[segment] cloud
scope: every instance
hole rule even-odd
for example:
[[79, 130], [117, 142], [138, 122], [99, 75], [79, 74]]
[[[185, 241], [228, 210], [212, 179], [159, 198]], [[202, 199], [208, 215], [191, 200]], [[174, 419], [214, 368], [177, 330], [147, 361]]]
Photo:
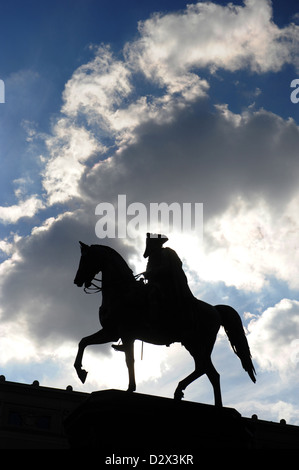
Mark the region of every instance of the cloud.
[[211, 112], [204, 101], [191, 111], [186, 109], [176, 113], [174, 121], [163, 125], [152, 122], [143, 125], [136, 129], [136, 142], [117, 154], [113, 158], [102, 162], [92, 168], [81, 182], [81, 191], [92, 201], [108, 201], [117, 204], [117, 194], [127, 194], [127, 204], [136, 201], [142, 202], [148, 209], [151, 202], [202, 202], [204, 206], [204, 253], [198, 251], [196, 255], [189, 253], [187, 262], [195, 271], [199, 271], [204, 279], [212, 281], [223, 281], [229, 285], [256, 291], [262, 288], [271, 276], [287, 281], [291, 287], [298, 288], [296, 236], [298, 228], [296, 210], [298, 198], [297, 182], [299, 169], [296, 151], [299, 143], [298, 127], [295, 123], [263, 110], [236, 115], [221, 108]]
[[78, 192], [78, 185], [87, 168], [88, 161], [96, 157], [98, 161], [104, 160], [118, 148], [128, 145], [136, 138], [135, 129], [143, 123], [152, 120], [159, 122], [170, 121], [176, 108], [183, 106], [183, 102], [167, 95], [159, 98], [140, 97], [124, 105], [132, 90], [132, 85], [129, 80], [131, 73], [126, 63], [115, 60], [109, 48], [101, 47], [96, 49], [94, 59], [87, 64], [77, 69], [66, 85], [63, 96], [64, 102], [61, 112], [61, 116], [54, 124], [51, 135], [44, 137], [48, 154], [41, 157], [45, 168], [42, 174], [42, 183], [47, 195], [47, 204], [64, 203], [74, 197], [81, 196]]
[[[51, 141], [52, 156], [49, 160], [49, 198], [80, 197], [80, 209], [68, 211], [46, 221], [33, 229], [31, 235], [16, 242], [15, 253], [19, 257], [13, 266], [7, 264], [8, 273], [2, 281], [3, 317], [6, 322], [20, 316], [29, 324], [32, 338], [55, 338], [66, 337], [72, 340], [99, 328], [94, 314], [98, 307], [99, 299], [88, 308], [89, 320], [93, 326], [88, 328], [82, 312], [86, 310], [86, 297], [75, 292], [72, 283], [79, 255], [77, 244], [79, 239], [89, 243], [102, 243], [95, 235], [95, 207], [100, 201], [115, 202], [118, 194], [126, 194], [128, 202], [140, 201], [147, 206], [151, 202], [204, 202], [206, 244], [204, 252], [183, 251], [183, 246], [173, 246], [181, 256], [185, 256], [186, 267], [200, 273], [201, 278], [215, 282], [221, 280], [238, 288], [261, 289], [271, 274], [290, 283], [296, 283], [296, 262], [291, 270], [288, 264], [296, 255], [294, 234], [297, 230], [296, 203], [298, 167], [296, 157], [299, 136], [297, 126], [291, 121], [286, 121], [271, 113], [263, 111], [235, 115], [222, 109], [210, 110], [205, 99], [192, 108], [177, 109], [171, 122], [157, 123], [153, 120], [143, 124], [135, 129], [136, 141], [104, 160], [87, 169], [85, 165], [96, 146], [88, 140], [89, 133], [81, 132], [76, 126], [66, 131], [66, 142], [74, 142], [73, 146], [66, 145], [63, 135], [59, 140], [60, 131], [65, 128], [65, 120]], [[139, 264], [144, 246], [144, 238], [140, 241], [124, 244], [118, 239], [101, 241], [115, 247], [128, 260], [136, 258]], [[280, 203], [284, 209], [277, 220], [273, 201]], [[54, 178], [55, 173], [51, 165], [54, 161], [61, 166], [57, 171], [58, 179]], [[72, 171], [78, 162], [78, 173]], [[65, 159], [64, 163], [59, 159], [62, 154]], [[20, 286], [14, 293], [14, 285]], [[283, 151], [284, 159], [279, 158]]]
[[37, 212], [45, 207], [44, 203], [38, 195], [33, 195], [22, 201], [17, 204], [10, 206], [0, 206], [0, 220], [5, 224], [13, 224], [17, 223], [20, 219], [28, 217], [29, 218], [33, 217]]
[[[73, 282], [79, 263], [80, 253], [79, 240], [83, 240], [90, 244], [99, 242], [95, 237], [93, 216], [90, 210], [80, 209], [76, 211], [70, 211], [47, 220], [42, 225], [35, 227], [30, 235], [15, 240], [14, 244], [6, 245], [2, 248], [11, 250], [11, 258], [2, 263], [0, 286], [2, 299], [1, 306], [1, 321], [7, 325], [15, 323], [26, 326], [26, 332], [34, 343], [60, 344], [62, 340], [78, 341], [82, 336], [90, 334], [101, 328], [98, 317], [98, 309], [101, 302], [101, 295], [86, 296], [83, 291], [75, 287]], [[130, 248], [123, 249], [119, 240], [115, 239], [108, 243], [120, 252], [125, 252], [124, 257], [131, 252]]]
[[[211, 108], [208, 79], [200, 76], [203, 70], [213, 72], [220, 69], [234, 71], [246, 68], [258, 73], [280, 70], [284, 64], [295, 62], [294, 52], [298, 44], [298, 28], [293, 25], [280, 30], [273, 22], [270, 2], [249, 0], [242, 6], [223, 6], [202, 2], [188, 6], [186, 10], [175, 14], [155, 15], [139, 25], [139, 36], [117, 56], [106, 46], [94, 47], [94, 57], [76, 70], [65, 87], [61, 112], [53, 121], [51, 134], [40, 136], [37, 130], [30, 132], [30, 145], [37, 138], [42, 138], [46, 148], [41, 153], [43, 196], [25, 196], [22, 179], [18, 181], [17, 204], [0, 208], [0, 218], [6, 223], [15, 223], [24, 216], [32, 217], [39, 212], [40, 220], [29, 235], [3, 239], [0, 247], [10, 258], [1, 263], [1, 321], [8, 336], [15, 332], [8, 344], [12, 352], [23, 331], [26, 340], [23, 344], [27, 357], [35, 358], [39, 352], [46, 361], [56, 349], [55, 364], [71, 361], [79, 339], [100, 329], [97, 312], [101, 297], [85, 295], [72, 284], [79, 260], [78, 240], [88, 243], [106, 243], [117, 249], [132, 266], [145, 267], [143, 258], [144, 232], [139, 240], [98, 240], [95, 234], [96, 207], [99, 202], [116, 202], [118, 194], [126, 194], [128, 204], [141, 201], [146, 207], [153, 202], [204, 203], [204, 245], [198, 247], [199, 236], [187, 243], [170, 239], [169, 245], [178, 251], [189, 274], [193, 271], [210, 283], [222, 282], [238, 288], [259, 292], [272, 276], [285, 281], [293, 288], [298, 288], [298, 254], [296, 248], [299, 167], [297, 155], [299, 132], [297, 124], [263, 109], [233, 113], [225, 102]], [[249, 341], [262, 368], [280, 370], [293, 365], [288, 356], [288, 341], [297, 339], [296, 301], [285, 300], [264, 312], [259, 319], [251, 322]], [[98, 349], [101, 358], [110, 359], [110, 344]], [[150, 375], [159, 378], [161, 364], [158, 359]], [[282, 354], [276, 358], [275, 346]], [[64, 352], [57, 346], [67, 344]], [[138, 83], [146, 86], [146, 90], [138, 88]], [[91, 364], [97, 359], [91, 354]], [[105, 364], [105, 375], [110, 367]], [[146, 371], [141, 378], [146, 381]]]
[[188, 5], [185, 11], [171, 14], [155, 14], [149, 19], [139, 24], [140, 39], [128, 46], [128, 54], [131, 60], [151, 79], [155, 79], [173, 91], [181, 91], [183, 87], [182, 78], [190, 84], [196, 77], [192, 71], [193, 69], [207, 67], [214, 71], [220, 68], [233, 71], [246, 67], [259, 74], [268, 71], [277, 71], [286, 63], [293, 63], [296, 56], [296, 45], [299, 39], [299, 28], [293, 24], [285, 28], [279, 29], [272, 20], [272, 10], [271, 3], [267, 0], [246, 0], [243, 7], [230, 4], [224, 6], [209, 2], [204, 2]]
[[[213, 69], [222, 68], [233, 71], [248, 66], [255, 72], [277, 71], [286, 63], [294, 63], [298, 41], [299, 27], [293, 24], [280, 30], [273, 22], [271, 4], [265, 0], [247, 0], [243, 6], [223, 5], [202, 2], [190, 5], [185, 10], [178, 13], [156, 14], [146, 21], [139, 23], [139, 38], [126, 44], [122, 56], [116, 58], [108, 46], [93, 47], [94, 58], [77, 69], [65, 86], [61, 115], [53, 126], [51, 135], [44, 138], [47, 149], [42, 158], [45, 167], [42, 176], [42, 183], [48, 199], [47, 204], [64, 203], [71, 198], [78, 196], [78, 183], [85, 170], [85, 164], [97, 154], [99, 159], [105, 159], [118, 148], [129, 144], [137, 138], [136, 129], [149, 122], [164, 123], [173, 120], [177, 111], [207, 95], [209, 87], [207, 80], [199, 76], [200, 69]], [[135, 87], [136, 79], [142, 74], [151, 85], [152, 93], [140, 97]], [[26, 71], [9, 79], [19, 84], [20, 79], [32, 82], [33, 72]], [[159, 96], [155, 96], [156, 87], [160, 88]]]
[[46, 160], [45, 171], [44, 169], [42, 183], [47, 195], [47, 204], [50, 205], [57, 203], [64, 203], [69, 200], [78, 196], [78, 183], [85, 170], [85, 164], [87, 160], [93, 156], [95, 152], [100, 150], [101, 146], [97, 140], [89, 130], [82, 126], [80, 127], [71, 123], [68, 119], [62, 118], [56, 122], [53, 131], [53, 135], [46, 139], [46, 143], [49, 154]]
[[212, 218], [207, 223], [205, 228], [206, 244], [205, 256], [201, 259], [200, 268], [206, 281], [218, 281], [223, 279], [226, 284], [235, 286], [240, 289], [258, 292], [274, 278], [287, 282], [291, 289], [299, 289], [298, 276], [298, 263], [297, 236], [299, 228], [297, 217], [298, 193], [284, 205], [280, 212], [273, 209], [271, 199], [248, 199], [239, 196], [223, 213]]
[[[280, 30], [273, 22], [271, 4], [265, 0], [248, 0], [241, 6], [228, 5], [224, 7], [213, 3], [201, 3], [188, 5], [185, 11], [169, 14], [156, 14], [144, 22], [139, 23], [139, 38], [125, 45], [123, 59], [115, 57], [108, 46], [93, 47], [94, 58], [77, 69], [66, 85], [63, 94], [62, 116], [53, 127], [53, 135], [46, 139], [50, 160], [45, 157], [46, 167], [44, 173], [43, 185], [47, 192], [50, 204], [64, 202], [69, 198], [77, 195], [77, 184], [84, 171], [84, 163], [97, 153], [100, 160], [107, 158], [116, 150], [136, 141], [139, 127], [151, 122], [159, 124], [173, 121], [178, 111], [207, 96], [209, 85], [206, 79], [200, 77], [195, 71], [222, 68], [232, 71], [247, 67], [258, 73], [279, 70], [286, 63], [294, 62], [294, 53], [299, 36], [299, 27], [294, 25]], [[144, 76], [153, 93], [140, 96], [135, 87], [136, 77]], [[266, 113], [259, 118], [266, 122]], [[160, 91], [157, 97], [157, 86]]]
[[[90, 243], [107, 243], [119, 251], [127, 261], [134, 259], [144, 268], [145, 264], [142, 255], [145, 240], [123, 244], [121, 239], [98, 240], [95, 235], [95, 207], [99, 201], [114, 201], [117, 194], [127, 194], [128, 202], [140, 201], [146, 204], [153, 201], [204, 201], [206, 243], [204, 251], [197, 257], [193, 250], [184, 251], [186, 247], [173, 245], [172, 237], [169, 244], [185, 257], [185, 268], [194, 270], [206, 281], [223, 281], [240, 289], [260, 290], [265, 284], [270, 273], [291, 283], [298, 279], [294, 262], [297, 226], [296, 213], [297, 199], [289, 199], [296, 191], [295, 178], [292, 184], [282, 165], [280, 170], [269, 165], [276, 154], [266, 153], [265, 141], [257, 137], [254, 142], [256, 153], [251, 160], [246, 159], [251, 151], [247, 148], [251, 133], [264, 126], [264, 138], [269, 143], [275, 136], [277, 152], [287, 140], [286, 134], [293, 135], [294, 141], [298, 138], [295, 124], [263, 111], [236, 118], [223, 114], [222, 110], [209, 111], [205, 102], [201, 102], [193, 111], [185, 109], [177, 112], [173, 121], [163, 125], [150, 122], [135, 129], [137, 141], [110, 158], [95, 165], [78, 181], [77, 194], [82, 195], [80, 208], [46, 220], [43, 224], [34, 228], [31, 235], [17, 240], [14, 249], [15, 263], [4, 265], [1, 281], [2, 295], [2, 322], [7, 325], [18, 324], [36, 348], [40, 347], [45, 353], [62, 342], [70, 341], [75, 356], [77, 341], [100, 328], [97, 313], [101, 298], [96, 296], [85, 296], [82, 291], [74, 287], [73, 282], [79, 259], [78, 239]], [[276, 197], [271, 171], [275, 174], [279, 171], [285, 179], [281, 185], [281, 200], [288, 202], [277, 220], [270, 201]], [[259, 165], [259, 181], [251, 184], [248, 174], [254, 175], [255, 165]], [[110, 353], [110, 344], [99, 348], [99, 358]], [[287, 157], [293, 166], [292, 177], [296, 171], [296, 162], [292, 153]], [[264, 180], [260, 174], [265, 167]], [[221, 155], [217, 150], [221, 141]], [[237, 200], [234, 194], [241, 194]]]
[[[296, 152], [294, 149], [298, 143], [299, 133], [296, 124], [292, 121], [285, 121], [276, 115], [262, 110], [241, 115], [229, 114], [210, 110], [205, 101], [201, 101], [194, 108], [175, 112], [172, 122], [163, 124], [152, 121], [135, 129], [136, 141], [129, 148], [115, 155], [113, 159], [101, 162], [88, 172], [83, 184], [90, 185], [90, 194], [98, 178], [108, 191], [107, 176], [111, 175], [114, 181], [118, 179], [124, 193], [129, 193], [128, 188], [133, 192], [139, 192], [145, 199], [155, 194], [162, 200], [169, 194], [169, 199], [175, 194], [196, 194], [197, 201], [207, 202], [213, 213], [215, 200], [220, 203], [228, 193], [230, 198], [238, 194], [257, 194], [276, 201], [287, 198], [296, 188], [297, 172]], [[135, 186], [131, 187], [130, 176], [135, 178]], [[283, 150], [285, 159], [280, 158]]]
[[298, 359], [297, 355], [298, 351], [299, 333], [299, 303], [297, 300], [283, 299], [273, 307], [267, 308], [257, 320], [252, 320], [248, 327], [249, 332], [248, 339], [251, 349], [255, 359], [264, 370], [277, 370], [282, 374], [287, 374], [295, 370]]
[[[102, 46], [95, 48], [95, 55], [94, 59], [78, 68], [74, 73], [72, 77], [67, 83], [63, 94], [64, 102], [62, 112], [70, 116], [75, 116], [82, 110], [87, 117], [89, 124], [95, 120], [97, 125], [105, 126], [105, 118], [109, 128], [109, 118], [111, 113], [115, 110], [132, 91], [132, 85], [130, 81], [131, 72], [127, 66], [123, 61], [115, 59], [109, 47]], [[103, 118], [99, 124], [99, 117]]]

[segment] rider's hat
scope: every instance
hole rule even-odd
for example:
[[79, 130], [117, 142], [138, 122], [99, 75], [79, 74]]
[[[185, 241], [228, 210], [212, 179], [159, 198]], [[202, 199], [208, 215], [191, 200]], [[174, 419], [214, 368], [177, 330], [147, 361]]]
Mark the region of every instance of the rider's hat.
[[152, 251], [162, 247], [163, 244], [168, 241], [168, 239], [165, 235], [159, 234], [155, 234], [147, 233], [146, 244], [146, 248], [143, 256], [146, 258], [150, 255]]

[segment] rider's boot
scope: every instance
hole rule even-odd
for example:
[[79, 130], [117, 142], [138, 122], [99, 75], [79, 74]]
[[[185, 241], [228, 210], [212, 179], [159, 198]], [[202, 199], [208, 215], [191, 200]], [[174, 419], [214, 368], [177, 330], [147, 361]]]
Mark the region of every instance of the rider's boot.
[[117, 351], [120, 351], [125, 352], [126, 349], [124, 345], [122, 344], [118, 344], [116, 345], [112, 344], [112, 348]]

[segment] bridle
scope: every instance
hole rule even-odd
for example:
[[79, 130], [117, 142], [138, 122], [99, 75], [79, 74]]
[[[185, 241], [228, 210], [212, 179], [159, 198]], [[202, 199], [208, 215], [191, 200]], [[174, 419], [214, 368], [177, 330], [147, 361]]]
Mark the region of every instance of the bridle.
[[[104, 287], [96, 285], [94, 282], [91, 282], [90, 286], [88, 287], [84, 287], [84, 292], [87, 294], [95, 294], [100, 292], [104, 289], [102, 288]], [[134, 277], [136, 281], [143, 276], [144, 276], [144, 272], [143, 272], [136, 275], [134, 275]], [[97, 278], [93, 278], [93, 281], [99, 282], [102, 283], [102, 280]]]
[[[102, 286], [99, 286], [97, 285], [92, 281], [89, 287], [84, 287], [84, 292], [87, 294], [94, 294], [98, 293], [102, 291]], [[99, 282], [102, 283], [102, 281], [101, 279], [93, 278], [93, 281]]]

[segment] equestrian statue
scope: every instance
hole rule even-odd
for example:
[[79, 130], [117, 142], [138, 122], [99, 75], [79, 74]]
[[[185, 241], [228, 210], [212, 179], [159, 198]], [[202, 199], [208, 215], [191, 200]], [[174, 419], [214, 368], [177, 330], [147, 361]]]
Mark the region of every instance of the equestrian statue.
[[[87, 245], [81, 242], [81, 256], [78, 270], [74, 282], [77, 286], [102, 292], [102, 303], [99, 310], [99, 318], [102, 328], [97, 332], [80, 340], [74, 366], [81, 381], [85, 382], [87, 373], [82, 367], [82, 359], [85, 348], [90, 345], [121, 341], [121, 344], [112, 344], [113, 348], [124, 352], [129, 375], [128, 391], [132, 392], [136, 390], [134, 366], [134, 341], [138, 340], [158, 345], [169, 345], [179, 341], [191, 354], [195, 363], [195, 371], [179, 382], [173, 397], [178, 400], [184, 397], [183, 391], [191, 383], [205, 373], [213, 386], [215, 406], [222, 407], [220, 377], [211, 360], [211, 355], [220, 326], [223, 326], [233, 349], [240, 359], [243, 367], [254, 383], [256, 373], [251, 358], [251, 354], [240, 316], [232, 307], [224, 305], [213, 306], [194, 297], [188, 285], [187, 278], [182, 267], [182, 263], [176, 252], [170, 248], [162, 246], [169, 240], [166, 236], [147, 233], [145, 255], [148, 260], [146, 271], [136, 276], [118, 252], [106, 245]], [[100, 271], [102, 275], [100, 288], [94, 282], [96, 276]]]

